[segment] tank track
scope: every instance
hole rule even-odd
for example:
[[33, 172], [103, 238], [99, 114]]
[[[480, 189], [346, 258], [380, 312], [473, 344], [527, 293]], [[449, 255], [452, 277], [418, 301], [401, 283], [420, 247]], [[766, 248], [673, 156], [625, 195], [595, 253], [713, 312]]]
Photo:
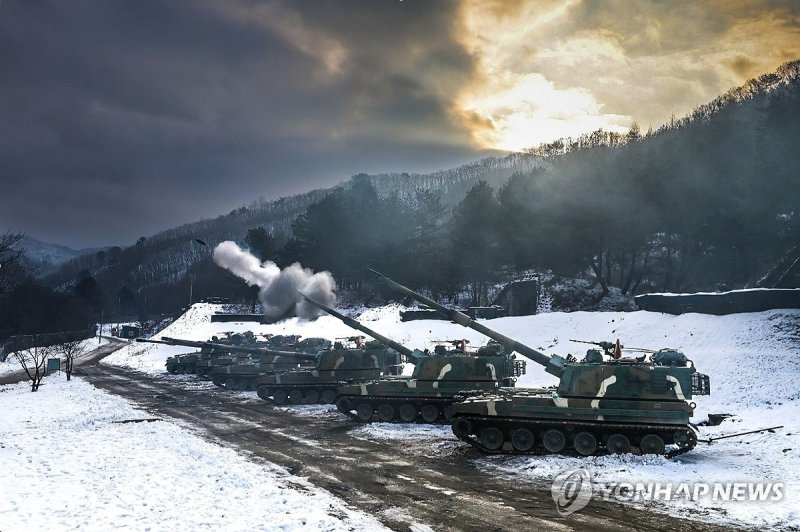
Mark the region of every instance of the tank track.
[[[365, 395], [339, 395], [336, 400], [337, 407], [341, 399], [347, 399], [350, 403], [353, 410], [360, 404], [369, 404], [373, 410], [373, 417], [368, 420], [362, 419], [358, 414], [351, 411], [338, 410], [357, 422], [366, 423], [377, 421], [383, 422], [398, 423], [443, 424], [451, 422], [445, 410], [456, 402], [455, 397], [438, 397], [432, 396], [408, 397]], [[400, 406], [410, 404], [416, 407], [416, 414], [413, 420], [407, 421], [400, 419], [399, 414]], [[379, 417], [378, 407], [383, 404], [388, 404], [393, 407], [395, 414], [391, 420], [375, 419]], [[434, 405], [438, 411], [437, 418], [433, 421], [426, 421], [421, 414], [421, 409], [426, 405]]]
[[193, 364], [176, 363], [165, 366], [168, 373], [175, 375], [181, 374], [196, 375], [196, 366]]
[[[499, 428], [507, 436], [516, 429], [526, 428], [536, 434], [540, 434], [552, 428], [560, 429], [567, 435], [586, 431], [597, 435], [597, 450], [590, 455], [595, 456], [613, 454], [608, 450], [599, 444], [612, 434], [622, 434], [629, 438], [633, 447], [632, 441], [643, 435], [651, 434], [658, 435], [672, 435], [676, 430], [686, 429], [691, 436], [688, 442], [670, 451], [658, 454], [667, 458], [673, 458], [691, 451], [697, 444], [696, 429], [690, 425], [682, 425], [620, 424], [616, 423], [546, 420], [532, 420], [504, 417], [463, 416], [453, 417], [453, 425], [458, 420], [468, 420], [473, 428], [479, 432], [482, 428], [491, 427]], [[461, 440], [469, 444], [483, 453], [488, 454], [538, 455], [555, 454], [580, 454], [568, 445], [561, 451], [552, 453], [543, 447], [541, 438], [537, 438], [534, 447], [527, 451], [516, 450], [506, 436], [500, 449], [489, 449], [482, 444], [481, 438], [472, 433], [464, 435], [458, 433], [454, 428], [453, 433]], [[668, 443], [674, 443], [670, 437]]]

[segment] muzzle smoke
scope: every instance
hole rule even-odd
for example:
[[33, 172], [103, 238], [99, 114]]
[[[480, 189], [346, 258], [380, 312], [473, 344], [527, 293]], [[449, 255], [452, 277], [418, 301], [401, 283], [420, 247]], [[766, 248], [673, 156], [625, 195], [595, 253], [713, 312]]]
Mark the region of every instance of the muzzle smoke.
[[262, 264], [257, 258], [231, 241], [226, 241], [219, 244], [213, 252], [213, 259], [217, 265], [228, 270], [248, 283], [260, 287], [259, 298], [266, 317], [275, 319], [284, 317], [292, 313], [303, 319], [313, 320], [322, 313], [317, 308], [305, 302], [299, 294], [297, 290], [329, 306], [334, 306], [335, 298], [335, 281], [330, 273], [326, 271], [316, 273], [295, 263], [282, 270], [274, 262], [266, 261]]

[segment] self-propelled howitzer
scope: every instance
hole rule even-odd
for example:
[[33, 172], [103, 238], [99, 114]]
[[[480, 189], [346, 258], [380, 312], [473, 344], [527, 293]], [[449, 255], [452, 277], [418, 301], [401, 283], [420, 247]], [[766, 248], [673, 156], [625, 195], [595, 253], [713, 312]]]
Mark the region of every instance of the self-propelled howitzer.
[[[202, 377], [206, 374], [199, 374], [202, 368], [201, 363], [207, 360], [213, 361], [217, 359], [231, 359], [231, 354], [246, 354], [250, 356], [264, 357], [282, 365], [289, 364], [286, 369], [292, 368], [303, 362], [309, 363], [317, 358], [315, 354], [280, 351], [252, 345], [244, 345], [240, 343], [232, 343], [208, 341], [195, 341], [166, 337], [162, 337], [161, 340], [137, 339], [138, 342], [195, 347], [200, 349], [198, 353], [168, 358], [167, 368], [170, 373], [181, 373], [192, 374], [196, 373]], [[291, 355], [291, 359], [287, 359], [286, 355]], [[174, 368], [179, 365], [179, 369]]]
[[337, 390], [336, 404], [339, 411], [364, 422], [377, 420], [385, 422], [400, 421], [406, 422], [419, 421], [430, 423], [451, 419], [453, 404], [459, 394], [494, 391], [501, 385], [512, 386], [518, 376], [524, 373], [524, 362], [515, 360], [513, 355], [507, 354], [499, 344], [474, 352], [466, 352], [465, 341], [452, 342], [461, 349], [449, 349], [444, 345], [437, 345], [433, 354], [410, 349], [323, 304], [305, 296], [308, 302], [339, 319], [349, 326], [367, 334], [404, 355], [415, 366], [411, 376], [386, 376], [365, 382], [340, 385]]
[[215, 336], [213, 339], [218, 342], [207, 342], [177, 339], [165, 337], [160, 340], [154, 340], [137, 338], [137, 342], [141, 342], [161, 344], [175, 346], [181, 346], [197, 348], [197, 352], [171, 356], [167, 358], [165, 365], [168, 372], [172, 374], [197, 374], [202, 377], [198, 370], [198, 364], [203, 361], [213, 359], [227, 355], [228, 351], [212, 347], [210, 343], [217, 343], [226, 347], [232, 344], [231, 337], [219, 340]]
[[470, 319], [466, 315], [443, 306], [375, 272], [370, 271], [373, 278], [430, 306], [461, 325], [479, 331], [545, 367], [547, 371], [561, 380], [555, 389], [501, 389], [494, 393], [469, 396], [454, 405], [452, 428], [456, 436], [485, 452], [532, 453], [536, 452], [555, 453], [573, 451], [581, 455], [607, 453], [626, 453], [636, 450], [644, 454], [662, 454], [673, 456], [690, 450], [697, 444], [697, 436], [689, 421], [696, 405], [690, 401], [693, 395], [710, 394], [709, 376], [697, 372], [692, 362], [680, 351], [665, 349], [638, 358], [606, 357], [598, 350], [592, 348], [580, 362], [572, 357], [547, 356]]
[[379, 377], [397, 368], [402, 361], [401, 354], [376, 342], [361, 343], [362, 337], [355, 337], [351, 339], [355, 347], [346, 346], [344, 342], [336, 341], [332, 349], [320, 351], [315, 357], [313, 366], [284, 372], [261, 376], [254, 381], [259, 397], [275, 404], [331, 404], [336, 400], [337, 388], [340, 384], [352, 382], [362, 382]]
[[[273, 354], [244, 354], [232, 355], [229, 360], [219, 359], [212, 364], [209, 372], [209, 376], [215, 385], [231, 390], [256, 390], [256, 380], [266, 375], [312, 366], [316, 358], [317, 353], [330, 349], [332, 342], [323, 338], [307, 338], [301, 341], [297, 335], [277, 335], [269, 338], [264, 346]], [[296, 353], [304, 353], [310, 356], [300, 360], [274, 354], [278, 351]]]

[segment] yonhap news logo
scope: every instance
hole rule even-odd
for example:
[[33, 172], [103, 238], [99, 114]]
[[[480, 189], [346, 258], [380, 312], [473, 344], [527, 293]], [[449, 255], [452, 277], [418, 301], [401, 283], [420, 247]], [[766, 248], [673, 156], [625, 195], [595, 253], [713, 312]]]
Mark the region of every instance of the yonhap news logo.
[[620, 502], [666, 501], [681, 500], [695, 501], [707, 499], [716, 502], [737, 502], [741, 501], [774, 502], [783, 500], [785, 493], [784, 483], [767, 481], [751, 482], [742, 481], [730, 482], [615, 482], [593, 484], [591, 475], [586, 468], [566, 470], [555, 477], [551, 486], [551, 494], [559, 514], [563, 516], [568, 516], [585, 508], [593, 497], [603, 501]]
[[561, 515], [566, 516], [576, 512], [584, 508], [590, 502], [592, 495], [592, 488], [591, 477], [588, 470], [582, 468], [574, 470], [569, 470], [556, 476], [551, 487], [551, 494], [556, 506], [557, 512]]

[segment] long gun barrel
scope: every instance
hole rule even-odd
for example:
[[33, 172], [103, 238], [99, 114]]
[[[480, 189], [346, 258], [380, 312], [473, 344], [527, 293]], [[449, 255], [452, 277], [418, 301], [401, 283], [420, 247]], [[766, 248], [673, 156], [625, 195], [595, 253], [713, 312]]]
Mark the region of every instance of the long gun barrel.
[[152, 343], [161, 343], [169, 345], [177, 345], [189, 347], [193, 347], [200, 348], [206, 345], [211, 342], [199, 341], [195, 341], [179, 339], [167, 337], [162, 337], [160, 341], [149, 340], [143, 339], [137, 339], [137, 341], [148, 341]]
[[410, 360], [416, 360], [420, 358], [420, 353], [412, 350], [385, 336], [363, 325], [356, 320], [342, 314], [334, 309], [327, 306], [300, 292], [300, 295], [308, 302], [323, 311], [335, 317], [352, 328], [361, 331], [405, 356]]
[[367, 277], [379, 282], [384, 285], [427, 305], [454, 322], [477, 331], [497, 341], [510, 350], [515, 351], [544, 367], [547, 372], [556, 376], [562, 376], [564, 359], [556, 355], [550, 357], [517, 341], [476, 322], [462, 312], [444, 306], [429, 298], [410, 289], [371, 269], [367, 269]]
[[204, 347], [213, 349], [224, 352], [231, 352], [246, 353], [270, 356], [278, 356], [285, 357], [299, 361], [312, 361], [316, 360], [316, 355], [308, 353], [274, 350], [266, 348], [224, 344], [212, 342], [193, 341], [185, 340], [179, 340], [167, 337], [160, 340], [156, 340], [137, 338], [136, 341], [141, 342], [171, 345], [177, 345], [202, 348]]

